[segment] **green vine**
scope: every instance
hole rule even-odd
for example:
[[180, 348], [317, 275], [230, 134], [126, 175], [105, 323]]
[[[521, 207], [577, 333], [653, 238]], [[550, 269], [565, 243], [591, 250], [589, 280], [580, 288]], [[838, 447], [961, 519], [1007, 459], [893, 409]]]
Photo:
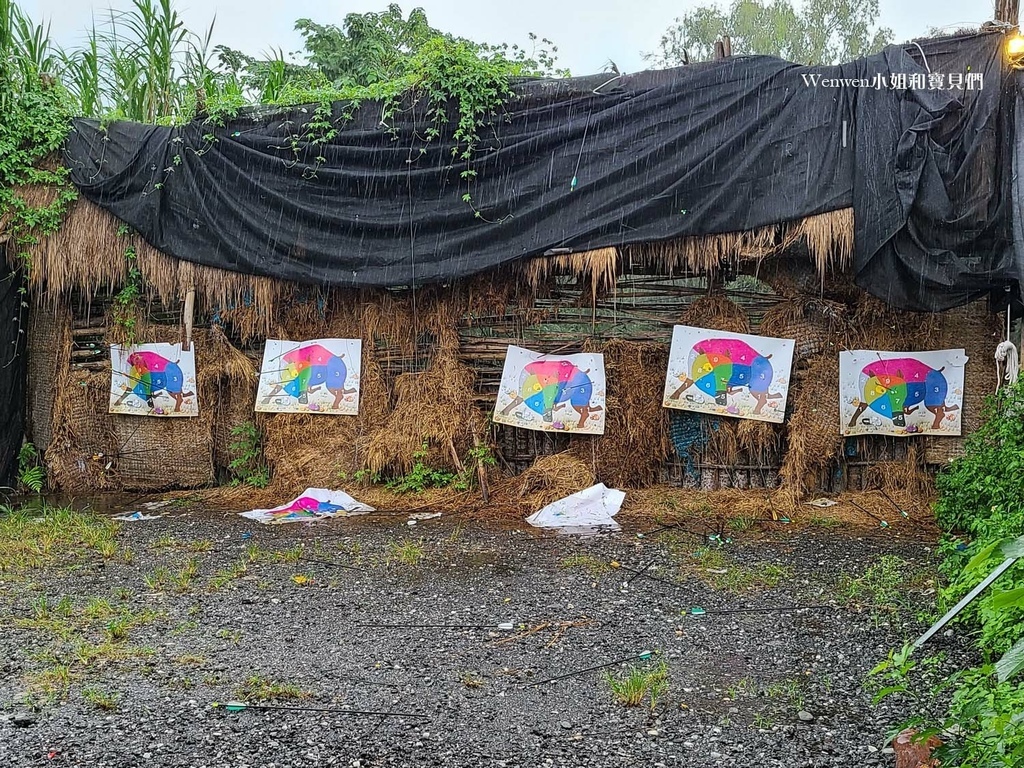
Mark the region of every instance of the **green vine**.
[[232, 486], [246, 485], [257, 488], [264, 488], [270, 483], [270, 470], [263, 457], [261, 432], [253, 421], [247, 421], [231, 428], [230, 433], [235, 440], [228, 447], [234, 456], [227, 467], [233, 476], [230, 482]]
[[[71, 202], [77, 197], [76, 189], [68, 182], [68, 170], [53, 158], [65, 139], [70, 125], [71, 103], [62, 86], [38, 77], [22, 81], [19, 77], [10, 78], [10, 68], [0, 65], [0, 240], [6, 240], [24, 269], [28, 271], [31, 267], [29, 250], [41, 237], [57, 231]], [[48, 188], [50, 194], [25, 195], [28, 187]]]
[[[114, 297], [111, 314], [116, 330], [115, 336], [118, 341], [127, 346], [133, 346], [137, 341], [137, 332], [141, 313], [140, 302], [144, 290], [141, 272], [138, 267], [135, 245], [128, 245], [125, 249], [124, 255], [127, 263], [125, 284]], [[123, 226], [118, 229], [119, 234], [124, 235], [128, 233], [128, 228]]]

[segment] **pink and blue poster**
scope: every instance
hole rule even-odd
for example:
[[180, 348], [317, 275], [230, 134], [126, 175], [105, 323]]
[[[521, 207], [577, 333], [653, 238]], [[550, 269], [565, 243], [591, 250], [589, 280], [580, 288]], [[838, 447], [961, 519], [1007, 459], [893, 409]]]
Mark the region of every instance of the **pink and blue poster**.
[[331, 415], [354, 415], [358, 414], [361, 361], [361, 339], [316, 339], [307, 341], [267, 340], [261, 369], [255, 410], [263, 412], [312, 413]]
[[959, 436], [961, 432], [965, 366], [968, 359], [963, 348], [938, 351], [916, 352], [889, 352], [858, 350], [841, 352], [839, 374], [840, 400], [840, 426], [842, 435], [880, 434], [896, 436], [931, 435]]
[[199, 412], [198, 406], [194, 349], [183, 350], [181, 345], [154, 343], [129, 346], [111, 345], [111, 384], [109, 412], [115, 414], [166, 417], [197, 417]]
[[606, 386], [603, 355], [594, 353], [563, 355], [546, 355], [510, 345], [507, 351], [501, 382], [495, 406], [494, 422], [541, 431], [583, 434], [604, 434]]
[[722, 416], [782, 423], [789, 389], [794, 341], [685, 326], [674, 326], [663, 400], [664, 407]]

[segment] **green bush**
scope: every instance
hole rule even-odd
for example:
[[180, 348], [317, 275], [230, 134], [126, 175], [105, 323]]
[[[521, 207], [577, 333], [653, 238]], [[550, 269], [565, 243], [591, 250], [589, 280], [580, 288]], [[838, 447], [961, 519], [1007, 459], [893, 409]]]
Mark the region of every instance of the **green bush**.
[[[948, 531], [939, 549], [943, 559], [939, 570], [948, 583], [940, 590], [939, 609], [944, 612], [974, 588], [1006, 558], [1008, 552], [1021, 550], [1018, 539], [1024, 532], [1024, 379], [987, 400], [983, 426], [966, 439], [964, 455], [954, 460], [937, 478], [938, 498], [934, 508], [938, 522]], [[936, 752], [943, 766], [969, 768], [1007, 768], [1024, 764], [1024, 681], [1013, 676], [1020, 673], [1024, 628], [1024, 562], [1019, 562], [1002, 574], [995, 582], [958, 615], [956, 622], [971, 632], [983, 664], [963, 670], [929, 695], [938, 696], [953, 688], [947, 715], [938, 723], [923, 723], [925, 732], [945, 732], [945, 744]], [[898, 682], [881, 693], [908, 692], [911, 684], [903, 682], [915, 665], [910, 664], [898, 670]], [[875, 671], [886, 669], [891, 677], [893, 666], [884, 662]]]

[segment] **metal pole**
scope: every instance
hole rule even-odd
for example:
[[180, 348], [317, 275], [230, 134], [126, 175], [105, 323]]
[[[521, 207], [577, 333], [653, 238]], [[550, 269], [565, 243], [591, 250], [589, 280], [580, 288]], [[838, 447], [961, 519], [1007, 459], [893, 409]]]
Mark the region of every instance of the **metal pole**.
[[952, 620], [961, 611], [975, 599], [983, 591], [1010, 567], [1016, 563], [1019, 558], [1012, 557], [1005, 560], [977, 586], [919, 638], [913, 645], [915, 649], [920, 647]]

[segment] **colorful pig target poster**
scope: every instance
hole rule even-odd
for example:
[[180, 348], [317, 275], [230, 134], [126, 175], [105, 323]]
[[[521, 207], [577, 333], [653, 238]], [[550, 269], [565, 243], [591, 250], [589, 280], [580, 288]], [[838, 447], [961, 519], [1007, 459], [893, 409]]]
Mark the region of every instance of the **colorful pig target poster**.
[[585, 434], [604, 434], [606, 385], [603, 355], [586, 353], [567, 355], [545, 355], [515, 346], [509, 346], [507, 352], [494, 415], [495, 422], [533, 430]]
[[664, 407], [716, 415], [781, 423], [784, 419], [795, 341], [674, 325], [663, 403]]
[[259, 379], [255, 410], [260, 412], [311, 413], [331, 415], [356, 415], [358, 411], [361, 362], [361, 339], [317, 339], [305, 341], [267, 340]]
[[199, 412], [197, 394], [194, 348], [186, 351], [178, 344], [155, 343], [130, 346], [111, 345], [111, 384], [109, 412], [115, 414], [166, 417], [197, 417]]
[[961, 435], [961, 422], [965, 365], [968, 359], [963, 349], [921, 352], [885, 352], [860, 350], [841, 352], [839, 374], [841, 431], [844, 436], [867, 434], [906, 436], [922, 434], [956, 436]]

